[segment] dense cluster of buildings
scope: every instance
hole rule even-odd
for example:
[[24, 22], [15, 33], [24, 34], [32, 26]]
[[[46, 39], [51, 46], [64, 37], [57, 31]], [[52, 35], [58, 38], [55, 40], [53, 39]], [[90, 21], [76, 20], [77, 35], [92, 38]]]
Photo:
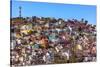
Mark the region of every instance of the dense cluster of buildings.
[[88, 21], [83, 20], [85, 19], [80, 20], [80, 21], [76, 19], [72, 19], [64, 20], [60, 18], [58, 19], [47, 17], [37, 17], [36, 16], [29, 18], [30, 17], [24, 18], [12, 18], [11, 21], [11, 56], [10, 61], [11, 59], [11, 65], [19, 66], [32, 65], [47, 64], [51, 64], [68, 63], [86, 62], [92, 61], [96, 61], [96, 25], [89, 24]]

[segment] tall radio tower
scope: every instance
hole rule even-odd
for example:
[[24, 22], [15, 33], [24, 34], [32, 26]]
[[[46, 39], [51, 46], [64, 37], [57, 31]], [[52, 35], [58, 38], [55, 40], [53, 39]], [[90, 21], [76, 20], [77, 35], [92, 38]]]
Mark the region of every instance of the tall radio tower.
[[20, 5], [19, 10], [19, 18], [21, 18], [21, 13], [22, 7]]

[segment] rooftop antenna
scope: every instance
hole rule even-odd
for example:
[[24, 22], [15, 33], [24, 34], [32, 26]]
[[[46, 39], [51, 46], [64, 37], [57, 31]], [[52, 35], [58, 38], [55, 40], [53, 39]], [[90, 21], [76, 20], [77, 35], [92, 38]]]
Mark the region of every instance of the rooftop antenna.
[[21, 20], [21, 11], [22, 7], [20, 5], [19, 10], [19, 17]]

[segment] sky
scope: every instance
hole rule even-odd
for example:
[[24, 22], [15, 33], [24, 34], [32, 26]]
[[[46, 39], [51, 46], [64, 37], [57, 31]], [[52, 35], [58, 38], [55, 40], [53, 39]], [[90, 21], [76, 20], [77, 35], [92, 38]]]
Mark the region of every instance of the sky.
[[76, 4], [78, 5], [74, 4], [68, 4], [54, 3], [48, 3], [44, 2], [46, 3], [42, 2], [33, 2], [19, 1], [12, 1], [12, 4], [11, 9], [12, 7], [11, 13], [12, 17], [18, 17], [19, 15], [19, 6], [23, 7], [22, 8], [22, 17], [30, 17], [34, 16], [41, 17], [48, 17], [61, 18], [66, 20], [69, 19], [76, 19], [81, 20], [83, 18], [86, 20], [88, 20], [88, 23], [93, 24], [97, 25], [96, 24], [96, 6], [94, 5], [80, 5]]

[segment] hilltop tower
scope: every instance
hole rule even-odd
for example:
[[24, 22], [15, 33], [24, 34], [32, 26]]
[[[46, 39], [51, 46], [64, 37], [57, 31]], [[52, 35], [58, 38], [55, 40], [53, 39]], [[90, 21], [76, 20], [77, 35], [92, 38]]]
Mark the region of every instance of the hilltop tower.
[[20, 5], [19, 10], [19, 18], [21, 18], [21, 13], [22, 7]]

